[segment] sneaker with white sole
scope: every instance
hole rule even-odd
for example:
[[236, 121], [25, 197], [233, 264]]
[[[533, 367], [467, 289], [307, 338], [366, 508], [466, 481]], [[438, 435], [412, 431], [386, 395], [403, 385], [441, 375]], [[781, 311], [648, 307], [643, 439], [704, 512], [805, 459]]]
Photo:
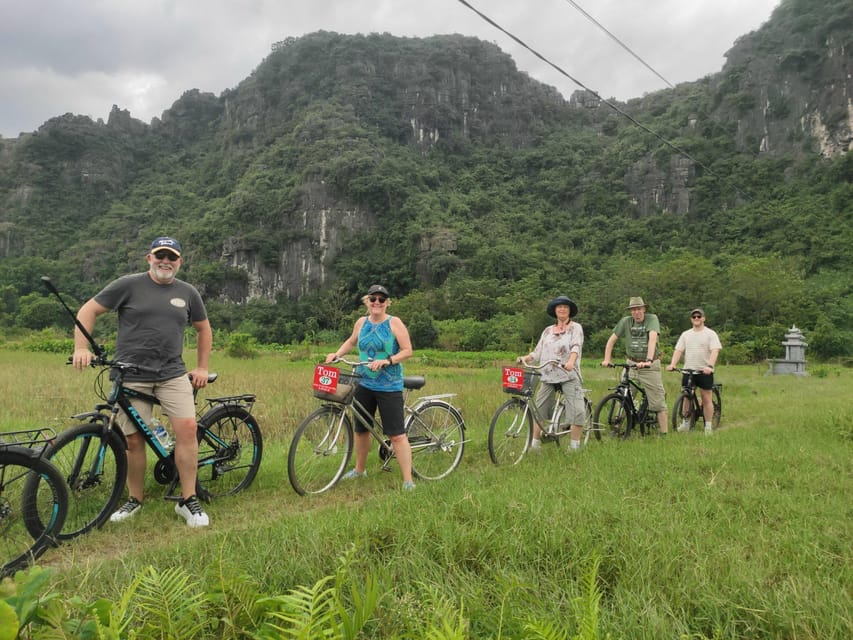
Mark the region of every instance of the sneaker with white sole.
[[203, 527], [209, 525], [209, 518], [202, 508], [196, 496], [194, 495], [188, 498], [179, 500], [175, 507], [175, 512], [186, 520], [187, 525], [191, 527]]
[[706, 425], [704, 429], [704, 432], [706, 436], [714, 435], [713, 434], [713, 429], [711, 425]]
[[143, 504], [134, 497], [129, 497], [127, 501], [116, 511], [110, 516], [110, 522], [119, 522], [130, 518], [138, 512], [142, 508]]
[[402, 490], [405, 491], [410, 491], [415, 489], [415, 485], [413, 481], [409, 480], [403, 482], [402, 486]]
[[367, 470], [360, 472], [356, 471], [355, 469], [351, 469], [351, 470], [345, 473], [340, 479], [347, 480], [361, 478], [367, 477]]
[[677, 429], [678, 432], [686, 432], [690, 430], [691, 426], [690, 421], [687, 419], [683, 419], [680, 425]]

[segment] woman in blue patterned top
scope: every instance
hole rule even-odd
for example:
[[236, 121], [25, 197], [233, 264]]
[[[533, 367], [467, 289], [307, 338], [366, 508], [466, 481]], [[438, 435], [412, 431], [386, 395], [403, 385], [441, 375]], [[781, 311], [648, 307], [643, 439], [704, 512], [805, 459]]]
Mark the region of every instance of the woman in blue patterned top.
[[[362, 363], [360, 368], [361, 380], [355, 391], [355, 397], [369, 414], [365, 419], [372, 419], [378, 407], [384, 432], [389, 438], [401, 470], [404, 489], [413, 489], [411, 451], [404, 427], [403, 374], [401, 362], [411, 356], [413, 351], [408, 330], [400, 319], [387, 313], [390, 303], [388, 290], [380, 285], [372, 285], [362, 300], [369, 313], [356, 321], [351, 335], [335, 352], [326, 355], [327, 364], [347, 354], [357, 345]], [[355, 466], [343, 478], [356, 478], [366, 476], [366, 462], [371, 446], [371, 436], [364, 427], [355, 423]]]

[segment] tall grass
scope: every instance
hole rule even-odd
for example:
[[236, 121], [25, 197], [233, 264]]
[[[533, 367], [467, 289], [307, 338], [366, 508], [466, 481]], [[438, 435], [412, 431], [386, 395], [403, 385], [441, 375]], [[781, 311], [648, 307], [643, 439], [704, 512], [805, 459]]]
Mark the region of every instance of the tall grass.
[[[492, 466], [485, 442], [491, 414], [506, 397], [500, 390], [499, 365], [509, 363], [509, 355], [487, 354], [475, 359], [431, 353], [407, 362], [407, 372], [427, 374], [426, 394], [453, 391], [466, 419], [469, 440], [461, 467], [445, 481], [419, 484], [414, 494], [401, 493], [399, 473], [382, 474], [375, 452], [370, 458], [368, 479], [345, 483], [320, 496], [300, 499], [289, 487], [286, 469], [287, 444], [296, 423], [316, 405], [310, 391], [312, 363], [320, 357], [281, 353], [244, 361], [215, 354], [213, 361], [221, 376], [208, 394], [257, 393], [256, 409], [265, 437], [264, 463], [256, 483], [244, 494], [208, 505], [212, 526], [204, 531], [187, 530], [149, 478], [145, 508], [136, 519], [103, 529], [46, 554], [41, 563], [56, 568], [59, 587], [87, 598], [116, 597], [148, 564], [162, 570], [177, 564], [201, 579], [224, 570], [273, 595], [336, 573], [338, 557], [353, 543], [358, 553], [349, 570], [364, 581], [378, 575], [384, 595], [365, 638], [415, 637], [428, 624], [464, 617], [469, 638], [524, 638], [549, 624], [577, 635], [592, 621], [598, 638], [853, 638], [853, 508], [853, 409], [849, 400], [853, 371], [825, 366], [821, 377], [768, 376], [764, 367], [723, 367], [716, 374], [724, 384], [722, 428], [710, 439], [694, 433], [591, 445], [571, 456], [553, 446], [509, 469]], [[93, 406], [93, 372], [72, 372], [60, 356], [0, 351], [0, 391], [4, 400], [0, 430], [47, 424]], [[584, 361], [585, 383], [594, 402], [615, 384], [615, 373]], [[671, 404], [681, 377], [664, 373]], [[578, 604], [590, 601], [589, 579], [593, 579], [601, 599], [584, 609]]]

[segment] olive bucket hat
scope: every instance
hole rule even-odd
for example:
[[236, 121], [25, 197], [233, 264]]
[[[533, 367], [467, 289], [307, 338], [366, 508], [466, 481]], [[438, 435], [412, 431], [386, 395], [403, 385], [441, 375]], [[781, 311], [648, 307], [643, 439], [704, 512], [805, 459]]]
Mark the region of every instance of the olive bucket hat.
[[575, 302], [566, 296], [562, 295], [555, 298], [548, 303], [546, 311], [552, 317], [556, 317], [556, 314], [555, 310], [558, 305], [568, 305], [570, 309], [570, 317], [573, 318], [578, 314], [578, 307]]

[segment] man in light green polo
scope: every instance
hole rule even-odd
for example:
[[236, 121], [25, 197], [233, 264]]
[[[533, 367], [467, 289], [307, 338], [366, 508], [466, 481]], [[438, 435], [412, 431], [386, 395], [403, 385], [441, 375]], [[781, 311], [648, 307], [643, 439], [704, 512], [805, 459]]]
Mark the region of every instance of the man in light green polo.
[[627, 360], [636, 364], [637, 368], [631, 372], [645, 389], [649, 405], [649, 410], [656, 412], [661, 435], [668, 433], [668, 417], [665, 391], [662, 380], [659, 345], [660, 324], [657, 316], [646, 312], [647, 306], [641, 297], [630, 297], [628, 308], [630, 315], [624, 317], [618, 322], [606, 344], [602, 366], [610, 366], [613, 349], [618, 339], [622, 339]]

